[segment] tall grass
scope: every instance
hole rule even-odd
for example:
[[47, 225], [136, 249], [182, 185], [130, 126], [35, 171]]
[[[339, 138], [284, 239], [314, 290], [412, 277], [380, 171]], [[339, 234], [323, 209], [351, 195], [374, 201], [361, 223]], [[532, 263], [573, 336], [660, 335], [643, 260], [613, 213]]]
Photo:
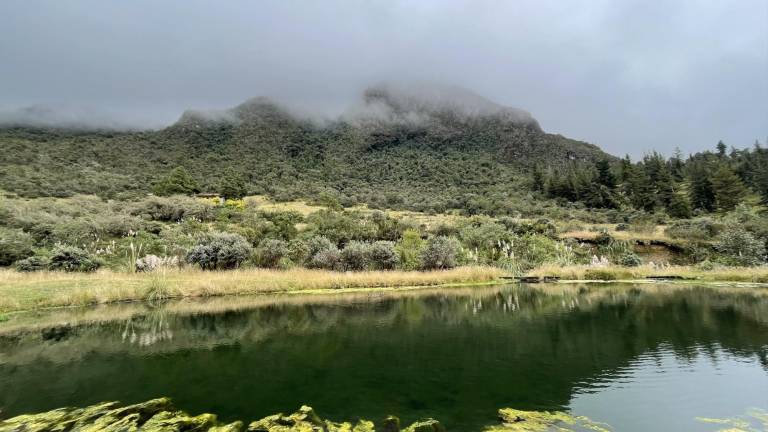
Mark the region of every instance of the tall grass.
[[501, 269], [479, 266], [424, 272], [389, 271], [339, 272], [298, 268], [289, 270], [245, 269], [222, 271], [204, 271], [192, 268], [178, 269], [168, 269], [160, 273], [124, 273], [105, 270], [90, 274], [53, 272], [21, 273], [9, 270], [0, 271], [0, 312], [45, 307], [88, 305], [134, 300], [157, 300], [180, 297], [200, 297], [278, 292], [311, 292], [317, 290], [333, 289], [413, 287], [488, 282], [496, 280], [505, 272]]
[[644, 265], [636, 267], [609, 266], [605, 267], [594, 267], [587, 265], [561, 266], [553, 265], [544, 265], [528, 273], [533, 276], [557, 276], [564, 280], [638, 280], [645, 279], [650, 276], [680, 276], [684, 278], [698, 281], [717, 282], [768, 283], [768, 266], [754, 267], [721, 267], [709, 270], [700, 269], [689, 266], [670, 266], [661, 268], [651, 265]]

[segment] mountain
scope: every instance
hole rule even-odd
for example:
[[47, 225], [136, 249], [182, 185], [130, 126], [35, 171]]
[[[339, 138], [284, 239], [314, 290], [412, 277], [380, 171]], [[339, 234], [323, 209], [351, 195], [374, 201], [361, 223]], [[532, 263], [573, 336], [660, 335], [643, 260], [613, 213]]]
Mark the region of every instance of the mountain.
[[450, 208], [467, 208], [469, 201], [510, 202], [528, 192], [527, 175], [534, 164], [557, 167], [576, 161], [590, 162], [611, 157], [596, 146], [544, 132], [533, 116], [524, 110], [502, 106], [461, 88], [430, 86], [408, 87], [383, 84], [367, 89], [358, 104], [333, 120], [318, 120], [299, 115], [267, 98], [254, 98], [226, 111], [186, 111], [175, 124], [159, 131], [121, 131], [47, 128], [14, 125], [0, 129], [0, 142], [5, 150], [0, 156], [0, 188], [24, 196], [64, 196], [76, 193], [93, 193], [108, 197], [117, 197], [149, 191], [154, 181], [176, 166], [185, 166], [207, 190], [215, 190], [224, 171], [233, 170], [246, 177], [251, 192], [268, 194], [279, 199], [308, 198], [327, 191], [338, 196], [343, 202], [440, 211]]

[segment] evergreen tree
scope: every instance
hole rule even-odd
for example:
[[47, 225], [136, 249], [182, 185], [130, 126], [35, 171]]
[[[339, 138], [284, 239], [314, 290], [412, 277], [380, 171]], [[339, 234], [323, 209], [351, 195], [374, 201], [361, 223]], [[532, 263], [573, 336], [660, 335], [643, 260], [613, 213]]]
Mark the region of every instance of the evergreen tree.
[[245, 179], [241, 174], [236, 172], [232, 168], [227, 168], [224, 172], [220, 182], [219, 191], [220, 195], [227, 199], [238, 199], [244, 197], [247, 193], [247, 185]]
[[697, 162], [691, 167], [690, 174], [691, 185], [689, 195], [691, 204], [694, 209], [700, 209], [706, 211], [713, 211], [715, 207], [715, 198], [713, 188], [709, 176], [707, 167], [699, 162]]
[[612, 190], [616, 185], [616, 179], [611, 169], [609, 161], [606, 159], [602, 159], [596, 162], [595, 167], [597, 171], [597, 182], [601, 185], [603, 185]]
[[200, 192], [199, 185], [184, 167], [177, 167], [172, 170], [157, 183], [153, 186], [153, 194], [164, 196], [178, 194], [188, 195]]
[[684, 194], [674, 193], [667, 207], [667, 212], [671, 217], [678, 218], [690, 218], [692, 214], [691, 206], [687, 196], [683, 195]]
[[725, 157], [727, 148], [726, 144], [721, 140], [717, 143], [716, 149], [717, 147], [717, 153], [718, 157], [723, 158]]
[[654, 211], [656, 202], [653, 189], [649, 177], [644, 169], [633, 169], [630, 177], [627, 183], [627, 194], [633, 207], [651, 212]]
[[725, 211], [729, 211], [735, 208], [743, 199], [747, 191], [742, 181], [732, 170], [725, 166], [721, 166], [713, 175], [711, 181], [716, 203], [718, 210]]

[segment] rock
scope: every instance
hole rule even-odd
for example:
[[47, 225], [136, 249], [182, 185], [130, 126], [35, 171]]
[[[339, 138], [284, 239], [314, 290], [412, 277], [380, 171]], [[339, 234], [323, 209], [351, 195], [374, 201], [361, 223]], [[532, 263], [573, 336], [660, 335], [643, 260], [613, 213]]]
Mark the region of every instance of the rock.
[[389, 415], [391, 416], [386, 417], [382, 423], [382, 427], [380, 432], [400, 432], [400, 421], [398, 417], [393, 416]]

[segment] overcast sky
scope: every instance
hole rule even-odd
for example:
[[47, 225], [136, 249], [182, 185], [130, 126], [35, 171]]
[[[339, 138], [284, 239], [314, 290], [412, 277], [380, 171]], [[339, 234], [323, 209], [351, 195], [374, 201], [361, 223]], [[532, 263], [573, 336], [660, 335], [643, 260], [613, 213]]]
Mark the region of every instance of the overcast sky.
[[641, 155], [652, 148], [668, 154], [678, 145], [685, 153], [712, 147], [719, 139], [741, 148], [768, 137], [768, 0], [641, 0], [377, 1], [161, 1], [5, 0], [0, 3], [0, 111], [5, 112], [29, 105], [54, 107], [72, 116], [88, 115], [103, 122], [113, 118], [124, 124], [158, 127], [174, 122], [186, 108], [210, 109], [231, 107], [252, 96], [267, 95], [314, 112], [337, 113], [355, 102], [365, 85], [383, 81], [426, 81], [463, 86], [494, 101], [530, 111], [545, 130], [592, 142], [615, 154]]

